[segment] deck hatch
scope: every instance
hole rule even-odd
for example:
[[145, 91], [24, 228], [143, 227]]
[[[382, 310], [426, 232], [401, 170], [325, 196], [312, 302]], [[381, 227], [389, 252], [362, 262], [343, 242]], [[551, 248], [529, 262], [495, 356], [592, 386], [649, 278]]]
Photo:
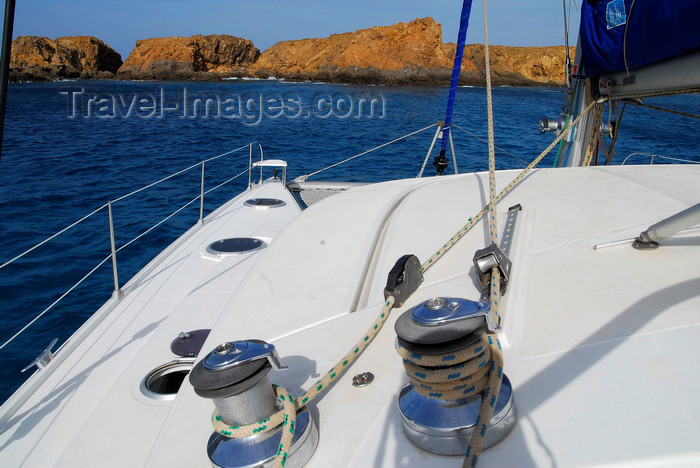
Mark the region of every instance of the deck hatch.
[[151, 399], [165, 401], [174, 400], [183, 382], [190, 372], [194, 364], [194, 359], [179, 359], [159, 366], [149, 372], [141, 383], [140, 390], [142, 394]]
[[252, 198], [254, 199], [249, 199], [244, 202], [245, 206], [253, 207], [261, 209], [270, 209], [284, 206], [287, 204], [283, 200], [271, 198]]
[[219, 240], [212, 243], [207, 247], [207, 250], [210, 254], [222, 256], [222, 255], [239, 254], [251, 252], [265, 248], [268, 245], [260, 239], [242, 237], [244, 238], [231, 238]]

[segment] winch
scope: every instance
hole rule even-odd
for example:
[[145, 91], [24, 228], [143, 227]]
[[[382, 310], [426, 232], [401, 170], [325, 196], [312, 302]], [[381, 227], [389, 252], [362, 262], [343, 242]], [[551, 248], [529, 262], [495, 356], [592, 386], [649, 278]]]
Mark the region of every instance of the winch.
[[[397, 334], [397, 350], [403, 359], [410, 382], [400, 392], [399, 405], [404, 431], [408, 438], [421, 449], [442, 455], [464, 455], [478, 421], [483, 389], [489, 373], [489, 339], [487, 333], [487, 318], [491, 313], [489, 303], [455, 298], [436, 297], [408, 310], [398, 318], [394, 328]], [[517, 419], [512, 387], [507, 377], [503, 373], [501, 388], [484, 442], [484, 448], [490, 447], [504, 438], [514, 426]]]
[[[284, 369], [273, 345], [257, 340], [222, 343], [194, 367], [189, 376], [190, 382], [199, 396], [212, 399], [222, 421], [229, 426], [244, 426], [264, 421], [282, 409], [268, 375], [271, 368]], [[207, 445], [208, 455], [213, 465], [222, 468], [272, 466], [282, 437], [282, 425], [274, 429], [258, 432], [246, 437], [230, 438], [217, 432], [212, 433]], [[293, 441], [285, 467], [301, 467], [312, 457], [318, 443], [318, 430], [307, 408], [302, 408], [297, 414]]]

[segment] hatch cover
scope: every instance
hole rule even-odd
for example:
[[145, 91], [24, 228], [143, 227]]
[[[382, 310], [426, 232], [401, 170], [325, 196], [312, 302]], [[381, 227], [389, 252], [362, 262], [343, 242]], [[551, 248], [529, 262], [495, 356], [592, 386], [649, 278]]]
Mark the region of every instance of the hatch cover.
[[253, 198], [245, 201], [244, 204], [246, 206], [264, 209], [269, 209], [273, 208], [282, 207], [287, 204], [283, 200], [271, 198]]
[[196, 357], [199, 353], [203, 345], [211, 330], [209, 329], [201, 329], [192, 331], [180, 333], [176, 339], [172, 341], [170, 348], [173, 353], [182, 357]]
[[239, 254], [251, 252], [264, 248], [268, 245], [260, 239], [254, 238], [229, 238], [216, 241], [210, 244], [207, 248], [207, 252], [216, 255]]

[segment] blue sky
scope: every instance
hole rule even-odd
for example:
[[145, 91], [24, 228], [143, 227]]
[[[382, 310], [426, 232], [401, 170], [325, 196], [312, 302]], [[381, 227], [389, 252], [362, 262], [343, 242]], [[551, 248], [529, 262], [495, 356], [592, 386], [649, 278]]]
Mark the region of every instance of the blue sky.
[[[14, 36], [25, 35], [47, 36], [53, 39], [60, 36], [91, 35], [104, 40], [126, 58], [137, 40], [151, 37], [188, 36], [199, 34], [229, 34], [250, 39], [262, 51], [279, 41], [313, 37], [325, 37], [331, 34], [352, 31], [377, 25], [389, 25], [400, 21], [407, 22], [419, 17], [431, 16], [443, 26], [443, 42], [455, 42], [462, 2], [458, 0], [358, 0], [354, 1], [324, 0], [171, 0], [17, 0], [14, 31]], [[525, 46], [564, 45], [562, 3], [557, 0], [490, 0], [488, 4], [489, 26], [489, 40], [491, 44]], [[467, 39], [468, 43], [483, 42], [482, 2], [476, 0], [473, 6], [469, 32]], [[575, 37], [578, 25], [574, 24], [571, 37]], [[575, 11], [571, 22], [577, 23]]]

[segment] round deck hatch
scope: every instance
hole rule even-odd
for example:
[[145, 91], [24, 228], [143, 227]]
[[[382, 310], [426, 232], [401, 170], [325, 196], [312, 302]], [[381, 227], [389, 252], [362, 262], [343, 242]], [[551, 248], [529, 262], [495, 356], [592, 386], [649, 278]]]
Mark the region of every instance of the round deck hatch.
[[211, 243], [207, 248], [207, 252], [216, 255], [239, 254], [252, 252], [266, 247], [266, 243], [260, 239], [252, 238], [228, 238]]
[[180, 359], [159, 366], [148, 373], [141, 383], [140, 390], [142, 394], [151, 399], [165, 401], [174, 400], [183, 382], [191, 370], [194, 364], [194, 359]]
[[287, 204], [283, 200], [271, 198], [253, 198], [245, 201], [244, 204], [246, 206], [264, 209], [268, 209], [285, 206]]

